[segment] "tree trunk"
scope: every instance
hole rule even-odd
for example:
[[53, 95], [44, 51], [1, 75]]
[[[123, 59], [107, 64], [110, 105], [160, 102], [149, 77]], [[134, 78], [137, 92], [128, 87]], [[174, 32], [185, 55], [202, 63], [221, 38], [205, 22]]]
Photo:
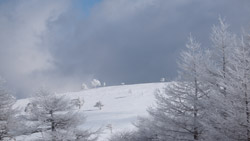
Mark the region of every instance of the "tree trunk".
[[245, 90], [245, 102], [246, 116], [247, 120], [246, 118], [247, 122], [247, 141], [250, 141], [250, 132], [249, 128], [250, 118], [250, 113], [248, 105], [249, 105], [248, 97], [247, 90], [247, 86], [245, 82], [244, 86]]
[[[226, 79], [226, 55], [225, 55], [225, 46], [222, 47], [222, 51], [223, 51], [223, 58], [222, 58], [223, 59], [222, 61], [224, 62], [222, 62], [223, 63], [223, 67], [222, 70], [223, 72], [222, 72], [223, 73], [223, 80], [224, 80], [224, 84], [226, 81], [225, 80]], [[223, 94], [224, 94], [224, 96], [226, 96], [226, 87], [223, 86]], [[224, 45], [224, 42], [221, 43]], [[225, 84], [226, 85], [226, 84]]]
[[197, 108], [198, 94], [198, 83], [196, 77], [195, 80], [195, 92], [194, 107], [194, 130], [193, 134], [194, 140], [198, 140], [199, 135], [198, 134], [197, 119], [198, 109]]
[[55, 124], [53, 116], [53, 111], [50, 111], [51, 119], [51, 124], [52, 138], [51, 136], [52, 140], [51, 138], [52, 141], [56, 141], [56, 138], [54, 134], [55, 130]]
[[51, 119], [51, 130], [52, 132], [55, 131], [55, 124], [53, 116], [53, 111], [50, 111]]

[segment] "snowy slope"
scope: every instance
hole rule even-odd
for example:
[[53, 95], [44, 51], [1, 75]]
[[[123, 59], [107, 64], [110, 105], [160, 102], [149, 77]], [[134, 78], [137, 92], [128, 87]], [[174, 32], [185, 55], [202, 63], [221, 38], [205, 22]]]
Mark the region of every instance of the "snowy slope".
[[[106, 126], [110, 124], [112, 125], [113, 133], [123, 130], [134, 130], [134, 126], [130, 123], [135, 122], [138, 116], [146, 116], [147, 114], [146, 110], [148, 106], [152, 106], [155, 100], [154, 97], [154, 91], [157, 89], [162, 89], [167, 83], [148, 83], [146, 84], [124, 85], [118, 86], [104, 87], [86, 90], [84, 90], [77, 92], [72, 92], [63, 94], [71, 99], [75, 99], [77, 98], [84, 99], [84, 104], [80, 111], [84, 113], [87, 117], [87, 121], [81, 126], [88, 129], [96, 129], [102, 127], [104, 130], [100, 137], [100, 141], [105, 141], [110, 136], [111, 132]], [[15, 106], [19, 107], [23, 110], [29, 101], [28, 99], [18, 100]], [[101, 101], [104, 106], [103, 106], [102, 110], [100, 110], [94, 106], [97, 101]]]

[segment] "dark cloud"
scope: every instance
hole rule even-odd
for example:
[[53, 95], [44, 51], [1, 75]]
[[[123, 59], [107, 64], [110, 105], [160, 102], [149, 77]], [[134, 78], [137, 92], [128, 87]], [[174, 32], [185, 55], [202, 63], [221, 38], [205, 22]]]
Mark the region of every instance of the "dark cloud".
[[[157, 82], [162, 77], [166, 77], [172, 79], [177, 75], [177, 70], [176, 60], [178, 59], [179, 51], [185, 47], [187, 37], [191, 32], [197, 39], [201, 41], [204, 47], [209, 47], [210, 43], [208, 39], [212, 25], [217, 23], [218, 15], [225, 17], [230, 24], [233, 31], [240, 31], [241, 27], [248, 27], [250, 20], [249, 14], [250, 10], [250, 2], [247, 0], [222, 0], [218, 1], [214, 0], [203, 0], [205, 1], [194, 0], [103, 0], [97, 3], [87, 12], [80, 9], [81, 0], [71, 4], [65, 1], [55, 1], [57, 2], [45, 1], [42, 6], [39, 1], [34, 0], [30, 3], [25, 1], [8, 3], [1, 3], [0, 7], [4, 14], [0, 14], [0, 24], [2, 28], [0, 36], [0, 40], [4, 41], [0, 49], [3, 55], [2, 59], [10, 59], [11, 64], [1, 61], [8, 70], [2, 68], [0, 71], [11, 81], [10, 83], [26, 92], [31, 87], [37, 87], [41, 85], [48, 85], [57, 90], [75, 90], [79, 89], [82, 82], [88, 82], [94, 78], [107, 82], [108, 85], [114, 85], [122, 82], [129, 83]], [[25, 58], [25, 67], [16, 59], [10, 58], [9, 54], [10, 50], [3, 47], [6, 43], [10, 47], [15, 46], [14, 50], [18, 49]], [[13, 39], [20, 40], [21, 44], [13, 43]], [[6, 7], [14, 9], [10, 15]], [[24, 12], [17, 8], [23, 6], [26, 12]], [[21, 75], [22, 77], [18, 78], [19, 71], [24, 71]], [[31, 10], [25, 7], [37, 6]], [[26, 85], [19, 84], [20, 81], [24, 81]], [[52, 9], [46, 9], [49, 4]], [[19, 51], [13, 51], [20, 56]], [[28, 18], [22, 21], [23, 16]], [[55, 8], [57, 12], [53, 12]]]

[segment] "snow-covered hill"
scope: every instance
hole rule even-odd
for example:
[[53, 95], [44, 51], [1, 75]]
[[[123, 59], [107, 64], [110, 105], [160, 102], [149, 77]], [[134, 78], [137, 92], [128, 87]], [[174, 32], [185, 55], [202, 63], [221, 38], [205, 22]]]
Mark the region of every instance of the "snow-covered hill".
[[[100, 141], [107, 140], [111, 133], [111, 130], [106, 126], [111, 124], [113, 133], [123, 130], [133, 130], [134, 128], [132, 122], [136, 121], [138, 116], [146, 116], [147, 114], [146, 109], [154, 104], [155, 100], [154, 95], [154, 91], [157, 89], [162, 89], [167, 83], [148, 83], [146, 84], [124, 85], [119, 86], [103, 87], [92, 89], [84, 90], [77, 92], [63, 93], [70, 99], [78, 99], [76, 98], [84, 99], [84, 104], [80, 111], [84, 113], [87, 117], [87, 121], [81, 126], [89, 129], [96, 129], [102, 127], [104, 130], [100, 137]], [[15, 106], [20, 108], [23, 110], [30, 100], [26, 99], [21, 99], [23, 100], [18, 100]], [[104, 105], [101, 110], [94, 106], [99, 100]], [[27, 139], [27, 137], [24, 139], [23, 140]]]

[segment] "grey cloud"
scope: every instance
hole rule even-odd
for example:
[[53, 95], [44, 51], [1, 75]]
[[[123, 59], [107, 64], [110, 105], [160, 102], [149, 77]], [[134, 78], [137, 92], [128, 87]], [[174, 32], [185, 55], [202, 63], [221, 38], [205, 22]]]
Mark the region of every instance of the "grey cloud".
[[[190, 32], [199, 39], [204, 47], [210, 46], [209, 37], [211, 26], [216, 23], [219, 15], [226, 18], [231, 25], [233, 31], [240, 31], [241, 27], [247, 27], [249, 23], [250, 2], [246, 0], [223, 0], [219, 1], [213, 0], [174, 0], [102, 0], [93, 7], [87, 16], [68, 2], [55, 2], [47, 1], [41, 6], [40, 1], [32, 1], [33, 3], [15, 1], [10, 4], [0, 4], [0, 14], [0, 24], [2, 28], [0, 35], [0, 41], [2, 41], [1, 52], [1, 59], [9, 59], [11, 63], [2, 62], [6, 69], [0, 69], [0, 73], [6, 76], [16, 88], [26, 92], [31, 87], [37, 87], [40, 85], [49, 85], [55, 89], [60, 91], [69, 90], [75, 90], [79, 89], [82, 82], [89, 82], [92, 78], [96, 78], [102, 81], [106, 81], [108, 85], [118, 84], [122, 82], [129, 83], [157, 82], [162, 77], [167, 77], [172, 80], [177, 74], [177, 70], [176, 60], [178, 59], [179, 51], [184, 48], [187, 37]], [[25, 56], [25, 61], [21, 62], [10, 57], [11, 49], [6, 49], [2, 47], [3, 45], [13, 46], [14, 54], [20, 57]], [[20, 11], [13, 5], [26, 7], [24, 12]], [[6, 7], [10, 7], [14, 10], [10, 16]], [[24, 24], [18, 17], [23, 17], [29, 22]], [[36, 7], [32, 9], [26, 9], [31, 5]], [[11, 41], [19, 40], [18, 44]], [[19, 84], [22, 80], [25, 85]], [[36, 59], [31, 57], [36, 55]], [[52, 12], [56, 9], [56, 13]], [[19, 65], [23, 63], [27, 65]]]
[[[233, 25], [232, 28], [238, 30], [247, 23], [249, 22], [249, 18], [241, 15], [247, 15], [249, 7], [249, 2], [245, 1], [237, 2], [232, 0], [214, 1], [207, 0], [203, 1], [192, 0], [188, 1], [180, 0], [175, 1], [165, 0], [150, 0], [142, 1], [138, 0], [134, 1], [130, 0], [106, 0], [96, 6], [88, 18], [76, 23], [71, 23], [70, 26], [75, 26], [74, 33], [67, 37], [66, 41], [60, 42], [66, 39], [64, 35], [60, 38], [58, 42], [53, 41], [58, 47], [53, 44], [54, 48], [51, 52], [56, 59], [57, 66], [64, 75], [70, 75], [78, 72], [80, 76], [88, 76], [89, 73], [96, 77], [113, 84], [117, 84], [121, 82], [131, 83], [135, 83], [157, 81], [161, 77], [167, 76], [171, 79], [175, 77], [177, 67], [175, 62], [177, 58], [180, 49], [184, 47], [188, 35], [191, 31], [202, 42], [204, 46], [209, 46], [208, 37], [212, 25], [217, 23], [217, 19], [219, 15], [224, 16]], [[66, 29], [70, 25], [64, 25], [61, 30]], [[57, 36], [57, 33], [52, 33], [52, 36]]]

